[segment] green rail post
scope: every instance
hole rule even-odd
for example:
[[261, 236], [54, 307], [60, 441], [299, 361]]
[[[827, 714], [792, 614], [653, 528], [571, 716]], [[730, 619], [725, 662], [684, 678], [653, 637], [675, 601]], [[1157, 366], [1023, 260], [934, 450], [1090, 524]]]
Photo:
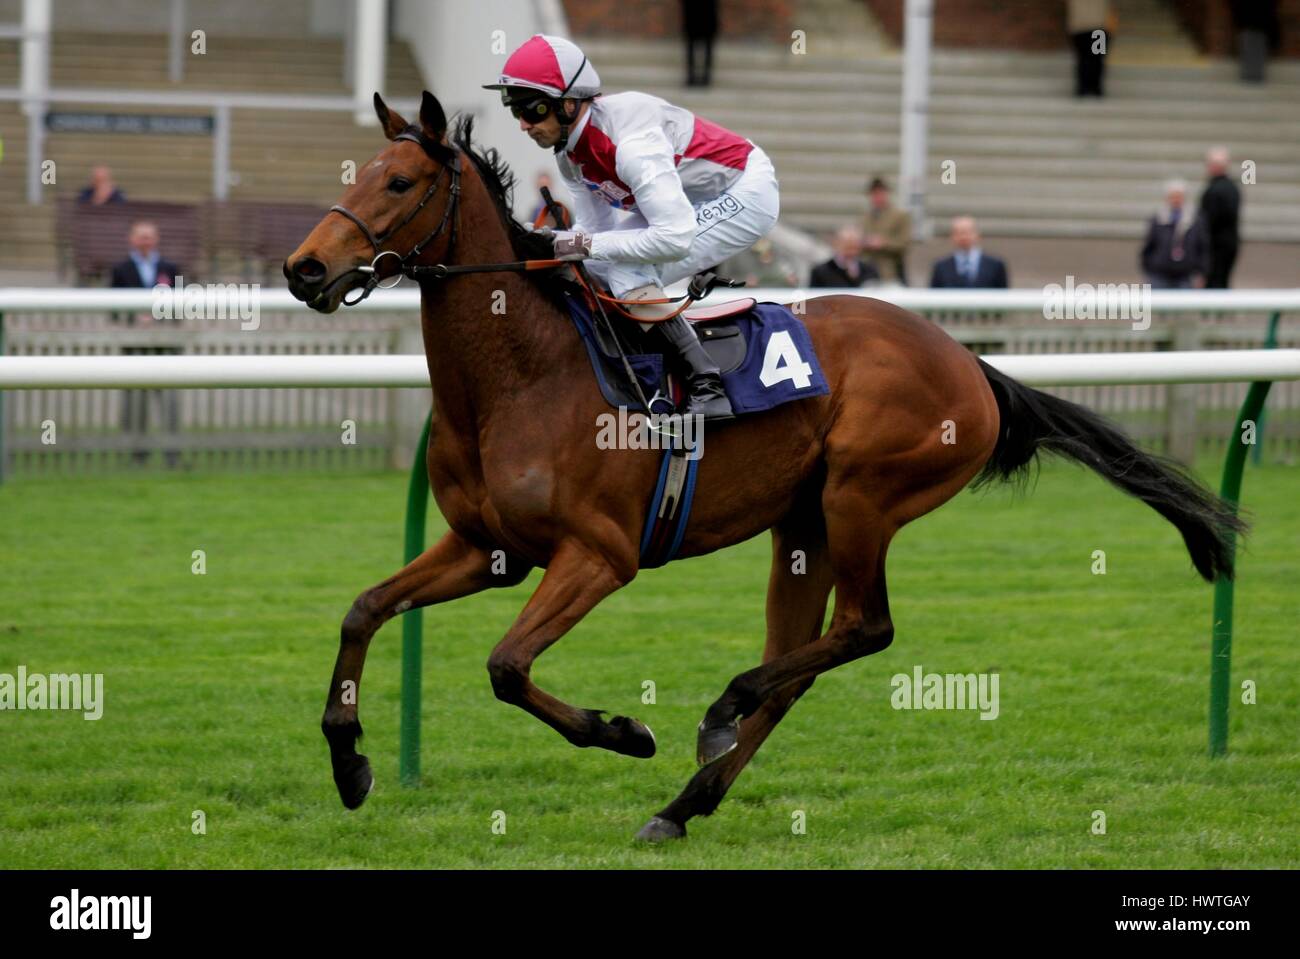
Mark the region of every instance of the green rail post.
[[[1256, 443], [1251, 452], [1252, 461], [1257, 467], [1261, 462], [1263, 442], [1263, 430], [1267, 414], [1266, 410], [1261, 410], [1256, 425]], [[1270, 318], [1263, 345], [1263, 349], [1275, 349], [1278, 344], [1277, 336], [1280, 319], [1280, 312], [1274, 312]]]
[[[7, 461], [7, 452], [5, 442], [5, 426], [4, 391], [0, 389], [0, 485], [5, 481]], [[4, 339], [4, 314], [0, 312], [0, 356], [5, 356]]]
[[[1209, 741], [1211, 757], [1226, 755], [1227, 750], [1234, 591], [1234, 582], [1221, 574], [1216, 578], [1215, 587], [1211, 650]], [[1252, 382], [1237, 418], [1235, 432], [1230, 442], [1225, 460], [1220, 496], [1236, 508], [1239, 500], [1246, 456], [1246, 446], [1242, 442], [1243, 423], [1248, 420], [1258, 421], [1272, 382]], [[1235, 559], [1235, 534], [1229, 533], [1229, 557]]]
[[[417, 608], [404, 612], [402, 622], [402, 646], [399, 769], [399, 781], [406, 786], [418, 785], [420, 774], [420, 731], [422, 664], [422, 609]], [[431, 423], [431, 414], [426, 420], [415, 454], [409, 480], [405, 532], [404, 564], [409, 564], [424, 551], [427, 508], [429, 488], [426, 459]]]

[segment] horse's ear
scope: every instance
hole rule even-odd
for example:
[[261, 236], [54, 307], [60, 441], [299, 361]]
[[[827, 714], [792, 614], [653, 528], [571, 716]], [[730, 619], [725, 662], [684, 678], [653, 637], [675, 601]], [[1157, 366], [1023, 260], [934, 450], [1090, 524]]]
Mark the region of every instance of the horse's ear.
[[374, 95], [374, 104], [377, 116], [386, 138], [391, 141], [408, 126], [407, 121], [398, 113], [389, 109], [377, 91]]
[[446, 117], [443, 107], [435, 96], [427, 90], [423, 92], [420, 110], [420, 121], [422, 129], [425, 135], [435, 142], [441, 142], [446, 131], [447, 123]]

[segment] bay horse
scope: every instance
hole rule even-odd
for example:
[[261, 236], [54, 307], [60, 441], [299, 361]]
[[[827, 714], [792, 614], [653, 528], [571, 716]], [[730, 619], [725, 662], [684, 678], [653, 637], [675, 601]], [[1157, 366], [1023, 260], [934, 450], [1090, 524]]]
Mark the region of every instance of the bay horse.
[[[1114, 425], [1081, 406], [1029, 388], [984, 363], [929, 320], [880, 300], [834, 294], [807, 300], [802, 315], [832, 391], [711, 427], [680, 557], [704, 555], [772, 530], [763, 663], [734, 676], [704, 715], [697, 736], [699, 769], [680, 794], [646, 823], [637, 838], [656, 841], [683, 836], [689, 819], [712, 813], [750, 758], [819, 673], [888, 648], [893, 637], [884, 561], [898, 529], [943, 504], [969, 484], [1023, 480], [1040, 451], [1078, 461], [1157, 511], [1180, 530], [1196, 570], [1207, 580], [1232, 573], [1231, 535], [1245, 528], [1233, 509], [1172, 460], [1141, 451]], [[647, 759], [655, 753], [655, 737], [642, 721], [566, 704], [531, 681], [531, 664], [598, 603], [637, 576], [642, 526], [660, 462], [655, 451], [600, 449], [595, 441], [597, 416], [607, 410], [575, 326], [537, 274], [494, 272], [421, 279], [421, 319], [435, 414], [427, 455], [429, 482], [450, 531], [409, 565], [359, 595], [346, 615], [322, 724], [343, 806], [358, 808], [374, 785], [368, 759], [355, 750], [361, 732], [356, 699], [369, 642], [382, 623], [406, 611], [521, 582], [533, 567], [546, 568], [539, 585], [486, 663], [495, 696], [528, 711], [573, 744]], [[440, 102], [426, 91], [415, 124], [374, 100], [388, 146], [357, 172], [356, 182], [283, 264], [292, 294], [325, 314], [337, 309], [348, 294], [418, 265], [496, 264], [521, 260], [529, 238], [510, 213], [511, 176], [494, 151], [476, 150], [469, 119], [450, 130]], [[822, 629], [831, 591], [836, 595], [829, 627]], [[806, 559], [802, 574], [793, 572], [795, 550]], [[546, 429], [532, 428], [544, 410]]]

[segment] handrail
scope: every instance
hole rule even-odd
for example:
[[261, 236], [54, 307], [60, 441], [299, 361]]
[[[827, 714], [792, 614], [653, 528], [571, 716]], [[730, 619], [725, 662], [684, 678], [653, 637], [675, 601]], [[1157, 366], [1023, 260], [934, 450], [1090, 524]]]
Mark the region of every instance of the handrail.
[[[876, 298], [915, 311], [993, 312], [1000, 311], [1042, 313], [1053, 296], [1039, 287], [1004, 290], [982, 290], [895, 288], [844, 288], [810, 289], [766, 287], [713, 293], [706, 302], [722, 302], [742, 294], [763, 301], [791, 303], [826, 295], [848, 295]], [[0, 312], [84, 312], [96, 310], [149, 310], [155, 300], [151, 289], [121, 290], [78, 288], [0, 288]], [[1163, 290], [1150, 293], [1151, 313], [1267, 313], [1300, 311], [1300, 289], [1267, 289], [1238, 291]], [[378, 291], [364, 304], [367, 312], [419, 312], [421, 295], [414, 285], [387, 291]], [[259, 289], [257, 302], [262, 311], [298, 312], [309, 309], [284, 289]], [[1098, 324], [1128, 321], [1099, 319]]]

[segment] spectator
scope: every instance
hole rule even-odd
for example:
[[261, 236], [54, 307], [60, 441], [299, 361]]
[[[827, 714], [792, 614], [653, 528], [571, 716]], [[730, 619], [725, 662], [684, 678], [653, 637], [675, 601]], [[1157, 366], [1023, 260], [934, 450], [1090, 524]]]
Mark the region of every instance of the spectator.
[[541, 172], [536, 176], [535, 185], [538, 196], [537, 204], [533, 211], [531, 219], [534, 229], [539, 229], [543, 227], [550, 227], [554, 229], [565, 229], [571, 224], [571, 213], [562, 203], [556, 202], [567, 221], [563, 224], [556, 224], [545, 202], [540, 196], [540, 192], [543, 188], [550, 189], [553, 184], [548, 173]]
[[[111, 286], [115, 288], [152, 288], [156, 286], [173, 286], [179, 273], [177, 265], [163, 259], [159, 251], [159, 234], [156, 225], [148, 221], [138, 221], [132, 224], [128, 236], [130, 250], [128, 258], [112, 267]], [[129, 390], [122, 393], [122, 425], [124, 433], [133, 438], [132, 461], [138, 464], [146, 462], [150, 455], [145, 437], [148, 433], [149, 409], [152, 401], [157, 401], [160, 408], [161, 419], [169, 435], [175, 436], [179, 428], [179, 394], [173, 390]], [[182, 351], [179, 346], [155, 344], [122, 346], [122, 356], [151, 355], [179, 355]], [[132, 326], [150, 326], [154, 321], [152, 312], [127, 315], [126, 322]], [[164, 450], [166, 465], [172, 469], [179, 464], [179, 451], [172, 446]], [[122, 322], [122, 316], [114, 314], [113, 321]]]
[[1238, 186], [1226, 175], [1231, 161], [1227, 147], [1216, 147], [1208, 151], [1206, 157], [1206, 171], [1208, 180], [1200, 200], [1200, 219], [1206, 233], [1209, 259], [1205, 287], [1225, 290], [1230, 284], [1230, 277], [1239, 249], [1239, 236], [1240, 192]]
[[1237, 30], [1240, 79], [1244, 82], [1263, 83], [1266, 78], [1266, 69], [1269, 53], [1278, 51], [1280, 43], [1280, 25], [1277, 0], [1232, 0], [1231, 7], [1232, 17]]
[[770, 237], [764, 237], [754, 243], [751, 249], [731, 258], [719, 270], [721, 275], [744, 281], [748, 287], [799, 287], [799, 270], [788, 259], [780, 255]]
[[866, 261], [873, 266], [882, 280], [907, 285], [905, 262], [907, 250], [911, 240], [911, 220], [909, 212], [892, 206], [888, 187], [883, 179], [877, 177], [872, 180], [868, 187], [870, 207], [864, 219], [864, 245]]
[[681, 0], [684, 34], [686, 42], [687, 76], [686, 86], [691, 87], [706, 87], [710, 85], [714, 41], [718, 31], [718, 0]]
[[930, 284], [931, 288], [989, 288], [1004, 289], [1009, 286], [1007, 270], [1003, 260], [984, 253], [980, 245], [980, 238], [975, 220], [967, 216], [953, 218], [951, 229], [951, 239], [955, 253], [934, 262]]
[[[1076, 97], [1095, 96], [1101, 98], [1103, 94], [1104, 57], [1111, 41], [1115, 25], [1115, 17], [1108, 0], [1068, 0], [1067, 26], [1076, 57]], [[1095, 37], [1096, 31], [1104, 31], [1104, 38]]]
[[110, 168], [103, 165], [96, 165], [91, 169], [90, 183], [78, 193], [78, 202], [97, 206], [112, 203], [120, 203], [125, 201], [125, 196], [115, 183]]
[[818, 288], [859, 287], [868, 282], [878, 281], [880, 277], [875, 267], [861, 259], [863, 237], [860, 230], [852, 226], [845, 226], [838, 230], [832, 242], [834, 253], [831, 259], [813, 268], [811, 274], [809, 287]]
[[1149, 220], [1146, 239], [1141, 252], [1141, 265], [1149, 283], [1156, 289], [1178, 289], [1204, 285], [1208, 250], [1203, 228], [1194, 212], [1187, 211], [1184, 206], [1186, 186], [1182, 180], [1172, 180], [1166, 186], [1166, 205]]
[[159, 236], [157, 226], [149, 221], [137, 221], [131, 225], [128, 240], [130, 250], [127, 259], [112, 267], [111, 286], [115, 288], [151, 288], [157, 285], [172, 286], [179, 271], [175, 264], [162, 259], [159, 250]]

